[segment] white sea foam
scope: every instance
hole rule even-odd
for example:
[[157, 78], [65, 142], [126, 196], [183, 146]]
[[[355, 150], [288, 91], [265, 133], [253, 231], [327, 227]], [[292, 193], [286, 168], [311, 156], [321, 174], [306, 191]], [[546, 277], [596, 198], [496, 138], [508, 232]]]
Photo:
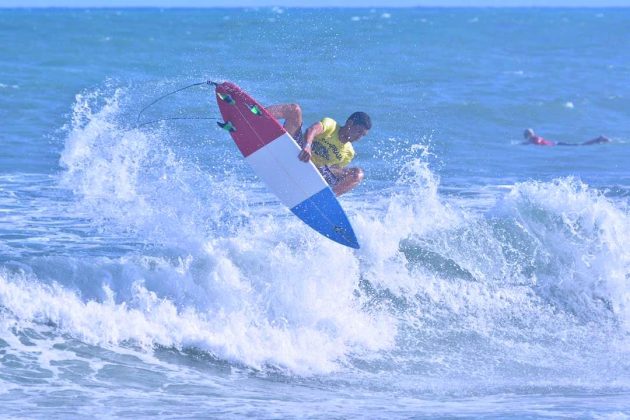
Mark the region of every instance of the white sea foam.
[[223, 359], [259, 368], [269, 365], [302, 373], [327, 371], [338, 368], [348, 355], [392, 347], [397, 325], [387, 313], [365, 311], [355, 293], [360, 276], [358, 260], [352, 252], [314, 234], [299, 221], [269, 212], [251, 222], [230, 225], [229, 219], [248, 211], [243, 192], [229, 185], [230, 180], [217, 180], [197, 169], [183, 164], [153, 134], [136, 130], [123, 130], [116, 125], [122, 91], [118, 90], [96, 111], [92, 111], [98, 94], [78, 95], [73, 120], [61, 161], [65, 169], [62, 185], [73, 190], [77, 198], [76, 207], [83, 214], [91, 214], [92, 221], [111, 233], [132, 230], [143, 241], [160, 245], [172, 256], [75, 259], [71, 257], [48, 258], [32, 261], [30, 273], [3, 273], [1, 301], [17, 318], [58, 324], [62, 330], [93, 344], [116, 344], [131, 342], [143, 346], [156, 345], [201, 348]]
[[627, 210], [616, 205], [597, 191], [574, 179], [570, 178], [547, 183], [533, 182], [517, 185], [506, 197], [502, 205], [515, 219], [519, 227], [541, 245], [534, 256], [538, 268], [536, 276], [536, 289], [547, 298], [559, 304], [567, 306], [581, 316], [596, 317], [609, 310], [624, 324], [626, 329], [630, 328], [630, 290], [627, 281], [630, 276], [630, 253], [626, 245], [630, 237], [630, 216]]
[[[130, 343], [150, 349], [155, 345], [200, 349], [228, 361], [257, 368], [272, 366], [298, 373], [326, 372], [352, 365], [350, 357], [368, 361], [396, 351], [399, 359], [393, 370], [412, 362], [438, 371], [448, 358], [461, 375], [487, 375], [497, 351], [484, 353], [486, 344], [509, 350], [512, 367], [504, 372], [509, 377], [521, 362], [555, 370], [559, 357], [571, 358], [599, 342], [619, 322], [627, 332], [629, 318], [627, 281], [630, 256], [623, 246], [630, 236], [628, 212], [584, 184], [568, 178], [546, 183], [530, 182], [497, 190], [498, 202], [487, 214], [440, 196], [440, 178], [430, 169], [428, 147], [415, 145], [406, 150], [396, 185], [366, 205], [364, 199], [343, 198], [363, 248], [355, 252], [316, 235], [273, 200], [258, 212], [251, 205], [252, 198], [230, 177], [217, 177], [183, 161], [161, 139], [161, 130], [122, 129], [117, 123], [124, 91], [119, 90], [95, 108], [99, 93], [79, 95], [62, 158], [64, 187], [74, 190], [76, 210], [110, 235], [131, 232], [153, 251], [147, 256], [139, 252], [117, 257], [36, 257], [18, 269], [3, 270], [0, 281], [0, 302], [17, 321], [53, 323], [67, 334], [98, 346]], [[484, 338], [483, 344], [462, 344], [467, 351], [454, 354], [450, 344], [463, 332]], [[570, 349], [546, 344], [548, 337], [573, 345]], [[434, 352], [418, 356], [417, 349], [430, 345]], [[573, 320], [599, 325], [594, 332]], [[582, 368], [575, 364], [568, 368], [577, 375]], [[523, 327], [527, 329], [527, 340], [522, 342]]]
[[[73, 290], [76, 285], [62, 284], [43, 285], [38, 279], [4, 272], [0, 277], [0, 298], [4, 307], [18, 319], [56, 324], [60, 330], [90, 344], [101, 345], [131, 343], [147, 347], [154, 345], [200, 348], [224, 359], [257, 367], [273, 365], [299, 373], [329, 371], [355, 346], [376, 349], [387, 342], [374, 330], [388, 330], [360, 312], [347, 285], [316, 282], [290, 282], [290, 278], [267, 283], [262, 275], [258, 284], [248, 283], [228, 260], [218, 261], [216, 267], [202, 274], [196, 262], [189, 261], [190, 269], [154, 260], [152, 264], [160, 264], [159, 268], [142, 266], [142, 262], [114, 261], [109, 264], [131, 274], [118, 279], [120, 293], [109, 287], [106, 282], [102, 284], [103, 299], [85, 300]], [[98, 277], [81, 279], [85, 284], [89, 280], [98, 281]], [[170, 283], [160, 284], [155, 275]], [[95, 267], [90, 267], [83, 275], [88, 276]], [[107, 274], [106, 267], [101, 267], [101, 274]], [[168, 288], [173, 294], [162, 294]], [[203, 266], [210, 263], [205, 261], [197, 263]], [[148, 284], [157, 291], [149, 290]], [[143, 271], [148, 280], [142, 277]]]

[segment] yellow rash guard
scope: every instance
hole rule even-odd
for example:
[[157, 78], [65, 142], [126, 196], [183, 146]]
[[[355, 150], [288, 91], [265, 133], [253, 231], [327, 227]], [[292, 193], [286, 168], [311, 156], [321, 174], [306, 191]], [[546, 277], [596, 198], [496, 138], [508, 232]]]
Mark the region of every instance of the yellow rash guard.
[[320, 121], [324, 130], [321, 134], [315, 137], [312, 146], [312, 160], [316, 167], [331, 166], [345, 167], [354, 158], [355, 154], [354, 150], [350, 142], [342, 143], [339, 138], [339, 127], [336, 121], [327, 117]]

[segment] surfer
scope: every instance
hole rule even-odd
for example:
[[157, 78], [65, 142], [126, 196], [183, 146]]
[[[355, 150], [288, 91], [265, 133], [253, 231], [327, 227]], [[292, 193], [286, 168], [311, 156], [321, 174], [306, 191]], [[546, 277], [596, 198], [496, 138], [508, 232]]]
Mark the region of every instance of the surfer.
[[352, 144], [366, 135], [371, 128], [371, 120], [367, 113], [361, 112], [354, 112], [341, 127], [334, 119], [326, 117], [310, 126], [303, 134], [302, 127], [303, 122], [301, 108], [296, 104], [281, 104], [270, 106], [265, 109], [276, 119], [284, 119], [284, 128], [298, 143], [302, 148], [298, 158], [305, 162], [312, 161], [330, 186], [335, 194], [339, 196], [349, 191], [359, 184], [364, 179], [364, 171], [359, 167], [347, 167], [355, 155]]
[[522, 144], [532, 144], [540, 146], [580, 146], [597, 144], [610, 142], [610, 139], [604, 136], [600, 136], [598, 137], [582, 143], [572, 143], [556, 142], [542, 138], [541, 136], [536, 135], [533, 129], [529, 128], [524, 131], [524, 138], [527, 140]]

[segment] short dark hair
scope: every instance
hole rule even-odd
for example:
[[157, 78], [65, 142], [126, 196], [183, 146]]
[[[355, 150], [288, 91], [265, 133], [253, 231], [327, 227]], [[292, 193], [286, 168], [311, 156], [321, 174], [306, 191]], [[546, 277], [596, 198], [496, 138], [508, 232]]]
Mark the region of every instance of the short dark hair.
[[368, 114], [364, 112], [354, 112], [354, 113], [349, 116], [351, 117], [348, 117], [348, 121], [352, 121], [354, 125], [361, 125], [367, 129], [371, 129], [372, 123], [371, 125], [371, 120]]

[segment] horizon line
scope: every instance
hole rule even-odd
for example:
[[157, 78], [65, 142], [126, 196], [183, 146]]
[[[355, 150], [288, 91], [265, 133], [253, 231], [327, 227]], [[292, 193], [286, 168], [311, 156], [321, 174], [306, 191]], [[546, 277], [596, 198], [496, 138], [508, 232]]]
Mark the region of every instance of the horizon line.
[[232, 9], [272, 9], [276, 8], [285, 9], [478, 9], [482, 8], [493, 9], [629, 9], [630, 5], [520, 5], [420, 5], [406, 6], [402, 5], [390, 6], [288, 6], [267, 5], [259, 6], [155, 6], [126, 5], [122, 6], [109, 5], [89, 6], [40, 6], [36, 5], [26, 6], [6, 6], [0, 5], [0, 9], [72, 9], [77, 10], [100, 9], [173, 9], [185, 10]]

